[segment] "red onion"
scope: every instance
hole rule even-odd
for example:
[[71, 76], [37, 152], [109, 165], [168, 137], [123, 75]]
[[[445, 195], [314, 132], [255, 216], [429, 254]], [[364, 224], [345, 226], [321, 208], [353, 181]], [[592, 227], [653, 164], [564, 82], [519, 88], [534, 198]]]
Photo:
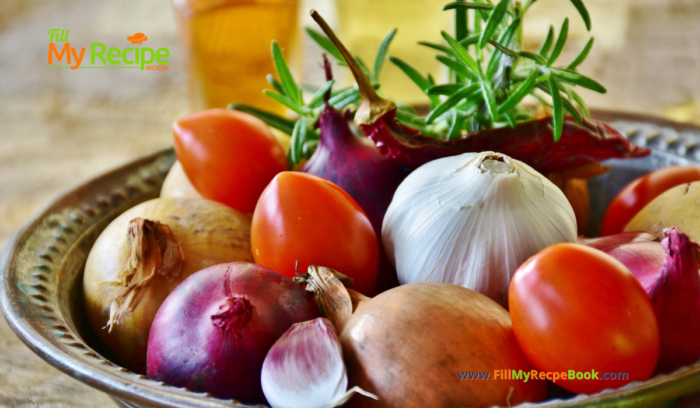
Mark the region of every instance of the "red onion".
[[199, 392], [208, 392], [220, 398], [233, 398], [245, 403], [265, 403], [260, 381], [262, 365], [268, 350], [293, 324], [318, 317], [318, 310], [312, 297], [290, 279], [269, 269], [250, 263], [229, 263], [210, 267], [193, 274], [180, 284], [165, 300], [154, 319], [148, 342], [147, 371], [148, 378]]
[[696, 243], [691, 242], [689, 237], [676, 227], [664, 229], [664, 238], [661, 244], [668, 255], [659, 274], [657, 282], [651, 294], [651, 299], [659, 325], [661, 344], [660, 355], [656, 371], [665, 373], [695, 362], [700, 358], [700, 283], [700, 276], [695, 255], [700, 248]]
[[[378, 150], [369, 140], [358, 137], [351, 131], [346, 117], [327, 103], [319, 118], [320, 128], [320, 138], [316, 151], [305, 165], [302, 171], [324, 178], [338, 185], [357, 201], [367, 215], [381, 245], [381, 229], [384, 216], [398, 186], [411, 171], [409, 167], [404, 166], [380, 154]], [[392, 267], [385, 260], [384, 251], [380, 250], [382, 257], [377, 287], [377, 293], [399, 284]], [[326, 66], [327, 77], [330, 81], [330, 68]]]
[[695, 255], [700, 247], [676, 227], [664, 229], [664, 238], [661, 243], [655, 242], [636, 242], [610, 247], [602, 250], [620, 261], [632, 271], [649, 295], [658, 321], [661, 341], [660, 354], [656, 369], [656, 373], [666, 373], [695, 362], [700, 359], [700, 292], [700, 275]]
[[366, 212], [373, 227], [380, 237], [382, 222], [387, 209], [398, 186], [410, 172], [409, 168], [400, 165], [380, 154], [376, 148], [353, 133], [349, 128], [348, 121], [342, 113], [327, 105], [320, 116], [320, 139], [316, 151], [306, 164], [302, 171], [322, 177], [338, 185], [354, 198]]

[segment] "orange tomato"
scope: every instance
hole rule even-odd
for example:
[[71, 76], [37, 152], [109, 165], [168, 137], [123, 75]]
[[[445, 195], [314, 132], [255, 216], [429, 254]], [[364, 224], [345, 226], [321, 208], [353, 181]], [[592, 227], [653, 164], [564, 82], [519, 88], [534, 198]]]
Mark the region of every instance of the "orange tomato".
[[192, 114], [173, 123], [173, 130], [176, 154], [188, 178], [200, 194], [205, 198], [222, 203], [243, 212], [252, 212], [263, 190], [276, 174], [286, 169], [287, 164], [284, 150], [264, 123], [251, 115], [242, 112], [220, 109], [211, 109]]
[[659, 195], [676, 186], [691, 182], [700, 181], [700, 166], [671, 166], [651, 172], [632, 181], [616, 195], [607, 210], [601, 225], [601, 236], [621, 233], [638, 212]]
[[[518, 268], [511, 282], [509, 293], [509, 305], [514, 333], [525, 354], [537, 369], [544, 372], [597, 372], [599, 379], [572, 379], [560, 380], [555, 383], [575, 393], [593, 393], [608, 388], [616, 388], [635, 380], [646, 380], [651, 376], [658, 358], [660, 345], [658, 325], [649, 297], [632, 273], [620, 262], [601, 251], [577, 244], [563, 243], [545, 248]], [[627, 373], [628, 379], [602, 379], [602, 373]]]
[[299, 272], [303, 274], [310, 265], [325, 266], [336, 270], [354, 279], [354, 289], [368, 296], [373, 295], [379, 265], [379, 249], [377, 239], [367, 216], [357, 202], [336, 184], [316, 176], [305, 173], [287, 171], [277, 175], [261, 195], [254, 212], [251, 235], [252, 250], [256, 263], [274, 270], [288, 277], [295, 277], [295, 262], [299, 261]]

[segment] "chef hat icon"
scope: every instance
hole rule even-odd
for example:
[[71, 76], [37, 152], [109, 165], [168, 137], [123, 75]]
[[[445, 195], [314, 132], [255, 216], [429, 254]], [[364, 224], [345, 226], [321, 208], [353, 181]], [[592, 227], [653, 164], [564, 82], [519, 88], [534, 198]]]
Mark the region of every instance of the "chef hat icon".
[[131, 41], [132, 44], [142, 44], [142, 42], [147, 40], [148, 38], [145, 34], [141, 33], [137, 33], [132, 36], [127, 36], [127, 40]]

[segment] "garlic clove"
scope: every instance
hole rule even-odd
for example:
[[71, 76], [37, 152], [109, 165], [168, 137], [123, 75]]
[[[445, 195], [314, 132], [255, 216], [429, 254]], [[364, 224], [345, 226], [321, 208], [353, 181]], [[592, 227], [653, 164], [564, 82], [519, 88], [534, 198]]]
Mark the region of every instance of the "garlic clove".
[[261, 377], [263, 391], [268, 402], [272, 408], [322, 408], [340, 406], [356, 392], [376, 399], [376, 397], [356, 387], [347, 390], [348, 381], [341, 348], [336, 331], [330, 321], [324, 318], [317, 319], [293, 325], [272, 347], [264, 360]]

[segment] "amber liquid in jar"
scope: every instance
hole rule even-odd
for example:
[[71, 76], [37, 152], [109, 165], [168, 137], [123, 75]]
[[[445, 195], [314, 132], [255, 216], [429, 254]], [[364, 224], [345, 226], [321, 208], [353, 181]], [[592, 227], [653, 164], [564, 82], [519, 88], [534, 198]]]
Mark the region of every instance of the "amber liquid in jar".
[[189, 91], [192, 109], [223, 108], [230, 103], [242, 103], [280, 113], [285, 111], [280, 105], [263, 94], [263, 89], [272, 89], [265, 76], [275, 72], [271, 56], [271, 43], [273, 39], [279, 43], [287, 59], [297, 51], [297, 0], [174, 0], [179, 28], [187, 65], [189, 81]]

